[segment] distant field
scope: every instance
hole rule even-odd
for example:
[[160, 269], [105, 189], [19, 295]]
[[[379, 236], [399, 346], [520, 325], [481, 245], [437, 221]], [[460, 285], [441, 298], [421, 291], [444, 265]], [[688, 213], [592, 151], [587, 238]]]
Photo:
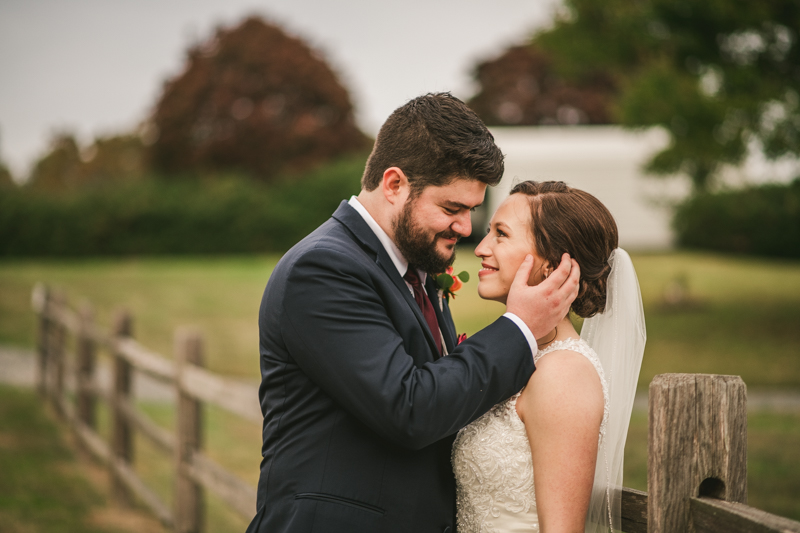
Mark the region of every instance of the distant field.
[[[645, 389], [654, 375], [666, 372], [697, 372], [741, 375], [749, 387], [800, 387], [800, 262], [736, 258], [708, 254], [674, 253], [654, 255], [634, 255], [646, 310], [648, 340], [639, 387]], [[34, 346], [34, 318], [30, 308], [30, 290], [38, 280], [64, 289], [73, 305], [86, 298], [96, 306], [99, 321], [108, 325], [113, 308], [126, 305], [135, 315], [135, 335], [148, 346], [170, 358], [174, 328], [182, 324], [197, 325], [206, 335], [208, 366], [216, 371], [253, 379], [258, 379], [257, 313], [262, 291], [278, 258], [274, 256], [253, 257], [112, 259], [63, 261], [0, 261], [0, 344]], [[459, 332], [473, 333], [503, 314], [503, 305], [481, 300], [476, 292], [478, 261], [468, 248], [460, 250], [456, 269], [469, 271], [473, 277], [450, 303]], [[680, 278], [689, 287], [689, 304], [671, 309], [663, 304], [665, 289]]]

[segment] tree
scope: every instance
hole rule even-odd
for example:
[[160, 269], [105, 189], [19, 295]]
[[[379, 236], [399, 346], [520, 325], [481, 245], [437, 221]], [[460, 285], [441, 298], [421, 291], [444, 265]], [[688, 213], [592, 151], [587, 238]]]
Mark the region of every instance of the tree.
[[128, 182], [141, 179], [149, 172], [146, 164], [145, 145], [141, 135], [136, 133], [123, 134], [96, 138], [93, 144], [82, 152], [82, 173], [86, 184], [105, 184], [119, 182]]
[[570, 82], [556, 73], [551, 56], [535, 45], [512, 46], [497, 58], [480, 63], [475, 69], [473, 76], [480, 86], [480, 92], [467, 102], [488, 125], [499, 125], [606, 124], [611, 121], [610, 105], [615, 92], [611, 78], [603, 72], [582, 73], [577, 80]]
[[80, 150], [74, 136], [66, 132], [55, 133], [51, 141], [48, 153], [37, 161], [25, 185], [39, 190], [50, 191], [56, 191], [78, 187], [81, 183], [80, 158]]
[[707, 189], [722, 164], [741, 164], [751, 142], [758, 142], [768, 158], [800, 154], [800, 34], [800, 3], [795, 0], [766, 0], [757, 2], [668, 0], [565, 0], [565, 8], [551, 28], [534, 36], [533, 42], [550, 56], [558, 74], [569, 80], [577, 80], [599, 70], [609, 75], [618, 91], [613, 108], [616, 120], [631, 127], [660, 125], [670, 133], [671, 144], [648, 163], [647, 169], [655, 174], [667, 175], [682, 172], [690, 177], [695, 190]]
[[286, 171], [298, 171], [339, 155], [365, 147], [366, 139], [355, 125], [352, 106], [348, 93], [319, 55], [299, 39], [288, 35], [277, 26], [252, 16], [234, 28], [219, 28], [212, 38], [190, 49], [183, 72], [167, 83], [152, 116], [151, 125], [159, 136], [149, 151], [155, 169], [170, 173], [206, 171], [242, 171], [266, 180]]
[[127, 134], [96, 138], [92, 144], [85, 148], [80, 147], [73, 134], [65, 132], [54, 135], [47, 153], [37, 161], [26, 185], [37, 190], [54, 191], [62, 191], [83, 187], [105, 185], [141, 179], [147, 172], [145, 165], [145, 145], [138, 134]]
[[5, 188], [15, 187], [15, 183], [12, 175], [9, 169], [0, 160], [0, 189]]

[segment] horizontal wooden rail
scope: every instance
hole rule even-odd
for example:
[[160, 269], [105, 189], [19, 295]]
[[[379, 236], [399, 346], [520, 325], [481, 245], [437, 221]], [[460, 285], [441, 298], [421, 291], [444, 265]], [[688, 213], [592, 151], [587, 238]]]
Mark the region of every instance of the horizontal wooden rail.
[[125, 462], [112, 458], [110, 447], [97, 433], [76, 418], [73, 406], [65, 401], [65, 412], [77, 436], [96, 459], [112, 468], [123, 482], [151, 511], [165, 526], [172, 527], [173, 520], [172, 513], [156, 494], [147, 487], [134, 471]]
[[[202, 454], [202, 402], [214, 404], [245, 419], [260, 422], [262, 417], [254, 386], [213, 374], [202, 367], [202, 338], [196, 332], [189, 335], [191, 348], [189, 352], [179, 349], [173, 361], [143, 346], [132, 337], [132, 317], [125, 311], [117, 313], [113, 328], [103, 329], [94, 323], [94, 312], [89, 304], [83, 304], [79, 313], [67, 306], [63, 293], [38, 285], [32, 293], [32, 306], [39, 316], [39, 333], [37, 340], [40, 374], [39, 389], [52, 403], [57, 412], [74, 431], [77, 441], [85, 451], [108, 467], [112, 480], [112, 495], [121, 505], [128, 505], [133, 497], [142, 502], [168, 528], [188, 533], [204, 531], [203, 489], [212, 491], [245, 519], [251, 519], [256, 509], [256, 489]], [[162, 451], [176, 459], [173, 509], [143, 482], [133, 467], [133, 433], [135, 429]], [[131, 393], [133, 370], [174, 387], [176, 394], [176, 432], [163, 429], [138, 408]], [[96, 431], [95, 401], [103, 400], [111, 407], [112, 433], [110, 441], [104, 440]], [[99, 347], [108, 350], [112, 359], [113, 380], [110, 386], [101, 386], [96, 379], [96, 351]], [[76, 396], [74, 402], [63, 386], [74, 384]], [[192, 404], [192, 413], [180, 411], [183, 404]], [[66, 338], [74, 335], [74, 344]]]
[[800, 533], [800, 522], [776, 515], [739, 503], [729, 502], [711, 498], [702, 497], [690, 499], [690, 505], [692, 522], [697, 533]]
[[167, 430], [159, 426], [146, 415], [142, 413], [133, 405], [128, 401], [123, 400], [118, 402], [120, 408], [125, 417], [153, 443], [166, 452], [173, 453], [175, 448], [175, 436]]
[[158, 495], [149, 488], [126, 462], [115, 458], [111, 464], [111, 468], [115, 471], [121, 481], [136, 495], [166, 527], [172, 527], [173, 523], [173, 515], [171, 511], [163, 502]]
[[192, 457], [192, 461], [188, 468], [188, 473], [194, 480], [213, 492], [230, 506], [244, 518], [248, 520], [252, 519], [256, 508], [256, 489], [235, 476], [202, 453], [195, 453]]
[[190, 395], [201, 401], [212, 403], [232, 413], [252, 421], [261, 422], [263, 418], [257, 396], [253, 394], [253, 386], [216, 375], [198, 366], [187, 364], [181, 374], [181, 388]]
[[621, 524], [622, 530], [626, 533], [647, 533], [647, 493], [633, 489], [623, 487], [621, 497]]
[[123, 338], [117, 340], [114, 344], [113, 349], [122, 356], [137, 370], [149, 375], [154, 378], [167, 382], [171, 382], [175, 380], [176, 372], [174, 363], [155, 352], [148, 350], [132, 338]]
[[77, 335], [80, 331], [80, 319], [77, 313], [67, 307], [62, 307], [61, 306], [48, 310], [49, 318], [57, 320], [59, 322], [72, 333]]

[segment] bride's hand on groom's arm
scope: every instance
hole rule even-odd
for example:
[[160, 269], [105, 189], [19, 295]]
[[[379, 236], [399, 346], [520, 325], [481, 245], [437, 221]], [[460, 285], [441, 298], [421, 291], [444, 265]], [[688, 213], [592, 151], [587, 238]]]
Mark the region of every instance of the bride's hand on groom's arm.
[[519, 268], [511, 287], [507, 299], [507, 311], [514, 314], [524, 321], [536, 339], [540, 339], [546, 336], [567, 314], [579, 291], [580, 269], [576, 261], [564, 253], [560, 265], [543, 281], [537, 285], [531, 287], [528, 283], [534, 264], [533, 255], [528, 255]]

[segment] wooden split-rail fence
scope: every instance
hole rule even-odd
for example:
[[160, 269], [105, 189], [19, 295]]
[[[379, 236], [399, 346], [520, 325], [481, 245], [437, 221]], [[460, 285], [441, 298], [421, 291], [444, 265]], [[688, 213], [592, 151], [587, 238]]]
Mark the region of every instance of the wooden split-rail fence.
[[[75, 311], [68, 306], [62, 294], [37, 284], [31, 301], [38, 318], [39, 389], [74, 432], [80, 445], [109, 467], [113, 497], [124, 504], [136, 498], [153, 512], [166, 526], [180, 533], [204, 532], [204, 490], [213, 492], [248, 521], [256, 512], [256, 489], [203, 454], [202, 403], [211, 403], [246, 419], [261, 421], [261, 414], [251, 386], [212, 373], [203, 368], [203, 343], [198, 331], [180, 328], [175, 335], [174, 361], [148, 350], [132, 338], [132, 316], [123, 310], [117, 313], [111, 332], [98, 327], [88, 304]], [[747, 445], [746, 386], [739, 376], [695, 374], [664, 374], [654, 377], [649, 390], [648, 493], [626, 488], [622, 492], [622, 530], [627, 533], [769, 533], [800, 533], [800, 522], [747, 506]], [[133, 430], [137, 430], [174, 459], [174, 495], [171, 509], [133, 470]], [[177, 404], [174, 435], [156, 424], [135, 406], [131, 384], [134, 370], [174, 386]], [[113, 377], [110, 393], [98, 386], [95, 369], [98, 348], [105, 348], [112, 357]], [[111, 434], [108, 443], [96, 430], [96, 400], [108, 401], [111, 415]], [[65, 388], [65, 373], [72, 368], [76, 389], [73, 401]], [[74, 352], [68, 353], [67, 333], [74, 335]]]

